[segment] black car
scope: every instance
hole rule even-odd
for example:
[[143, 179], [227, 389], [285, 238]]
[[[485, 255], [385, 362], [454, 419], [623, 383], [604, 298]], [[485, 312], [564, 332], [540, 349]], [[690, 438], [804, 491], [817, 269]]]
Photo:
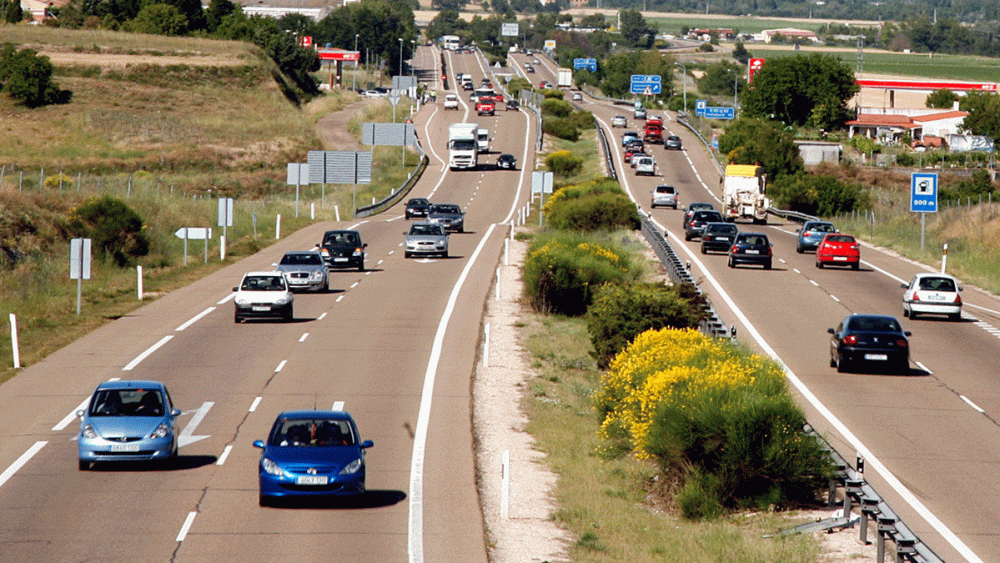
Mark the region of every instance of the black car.
[[664, 148], [667, 150], [682, 150], [682, 142], [680, 138], [675, 135], [669, 135], [664, 140]]
[[363, 243], [359, 232], [350, 230], [334, 230], [325, 232], [321, 246], [321, 253], [328, 267], [332, 269], [342, 269], [355, 268], [359, 271], [364, 271], [365, 248], [367, 244]]
[[518, 110], [519, 108], [519, 101], [515, 99], [508, 99], [506, 102], [506, 109], [509, 110]]
[[706, 255], [708, 251], [717, 251], [728, 252], [739, 231], [735, 224], [724, 222], [719, 223], [710, 223], [706, 224], [702, 232], [701, 241], [701, 253]]
[[685, 230], [685, 240], [688, 241], [701, 236], [704, 226], [709, 223], [716, 222], [725, 222], [722, 216], [718, 211], [712, 210], [699, 209], [694, 211], [686, 221], [684, 226]]
[[830, 347], [830, 366], [837, 368], [839, 373], [864, 363], [885, 367], [889, 372], [909, 373], [909, 337], [911, 332], [903, 330], [898, 320], [891, 316], [882, 315], [852, 314], [843, 319], [837, 327], [826, 329], [831, 334]]
[[714, 210], [714, 206], [710, 203], [700, 202], [692, 202], [685, 208], [683, 217], [682, 218], [682, 228], [685, 228], [688, 221], [696, 210]]
[[412, 198], [407, 201], [405, 211], [405, 218], [408, 219], [415, 217], [427, 217], [428, 212], [431, 205], [429, 201], [425, 198]]
[[737, 264], [756, 264], [761, 265], [766, 269], [771, 269], [773, 256], [771, 245], [766, 234], [760, 233], [738, 233], [729, 250], [728, 257], [728, 264], [729, 268], [735, 268]]
[[501, 154], [497, 161], [497, 165], [499, 168], [506, 169], [516, 170], [516, 159], [513, 155], [509, 154]]

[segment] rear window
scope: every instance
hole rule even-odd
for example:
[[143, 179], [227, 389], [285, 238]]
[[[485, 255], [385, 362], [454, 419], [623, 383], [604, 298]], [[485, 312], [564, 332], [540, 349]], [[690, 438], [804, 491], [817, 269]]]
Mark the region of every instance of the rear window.
[[706, 230], [715, 233], [724, 233], [728, 234], [737, 232], [737, 228], [735, 225], [728, 223], [721, 223], [719, 224], [710, 224], [706, 226]]
[[657, 193], [670, 194], [676, 193], [675, 192], [675, 188], [672, 186], [658, 186], [655, 188]]
[[921, 290], [955, 292], [956, 290], [954, 282], [949, 278], [939, 278], [935, 277], [933, 278], [922, 278], [919, 285]]

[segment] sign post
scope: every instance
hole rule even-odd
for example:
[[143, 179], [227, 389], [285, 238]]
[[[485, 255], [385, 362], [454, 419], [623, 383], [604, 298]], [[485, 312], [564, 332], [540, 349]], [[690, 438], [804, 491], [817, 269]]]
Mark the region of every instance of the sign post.
[[913, 173], [911, 176], [911, 192], [910, 211], [913, 212], [921, 213], [921, 231], [920, 246], [922, 252], [925, 247], [925, 218], [927, 213], [936, 213], [938, 209], [938, 175], [935, 173]]
[[662, 77], [659, 75], [631, 75], [630, 86], [630, 91], [632, 94], [655, 95], [661, 94], [662, 90]]

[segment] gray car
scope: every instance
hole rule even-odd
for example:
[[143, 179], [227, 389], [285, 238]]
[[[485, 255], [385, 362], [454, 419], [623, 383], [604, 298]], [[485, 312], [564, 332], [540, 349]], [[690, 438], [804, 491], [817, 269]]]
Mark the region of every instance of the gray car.
[[416, 222], [411, 225], [409, 231], [405, 233], [404, 257], [409, 258], [416, 255], [437, 255], [448, 258], [449, 235], [442, 225], [428, 222]]
[[428, 213], [428, 222], [439, 224], [446, 230], [451, 231], [464, 232], [464, 214], [458, 204], [432, 204]]
[[701, 253], [706, 254], [710, 251], [717, 251], [728, 252], [734, 241], [738, 233], [738, 228], [734, 223], [722, 222], [720, 223], [709, 223], [704, 226], [701, 237]]
[[307, 290], [328, 291], [328, 273], [326, 264], [319, 251], [293, 251], [285, 253], [280, 262], [274, 265], [275, 269], [283, 273], [290, 290]]
[[695, 238], [700, 238], [706, 224], [714, 222], [725, 222], [722, 216], [718, 211], [710, 210], [696, 210], [687, 221], [685, 225], [685, 240], [689, 241]]
[[657, 185], [652, 192], [651, 207], [655, 208], [658, 206], [669, 206], [676, 210], [678, 206], [678, 191], [674, 186], [666, 185]]

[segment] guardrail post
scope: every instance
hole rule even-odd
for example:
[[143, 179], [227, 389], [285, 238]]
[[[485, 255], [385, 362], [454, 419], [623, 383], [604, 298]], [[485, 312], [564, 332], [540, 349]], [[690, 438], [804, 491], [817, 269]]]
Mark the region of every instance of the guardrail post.
[[915, 553], [915, 545], [916, 541], [915, 538], [899, 538], [895, 540], [896, 548], [896, 555], [895, 559], [896, 563], [902, 563], [904, 559], [903, 555], [911, 555]]
[[876, 521], [878, 510], [879, 499], [865, 497], [860, 501], [862, 502], [861, 511], [861, 523], [859, 537], [859, 541], [864, 545], [868, 545], [868, 528], [869, 520]]
[[884, 516], [877, 516], [877, 529], [879, 537], [877, 548], [877, 556], [876, 560], [879, 562], [884, 562], [885, 554], [885, 546], [886, 536], [891, 534], [895, 528], [895, 518]]

